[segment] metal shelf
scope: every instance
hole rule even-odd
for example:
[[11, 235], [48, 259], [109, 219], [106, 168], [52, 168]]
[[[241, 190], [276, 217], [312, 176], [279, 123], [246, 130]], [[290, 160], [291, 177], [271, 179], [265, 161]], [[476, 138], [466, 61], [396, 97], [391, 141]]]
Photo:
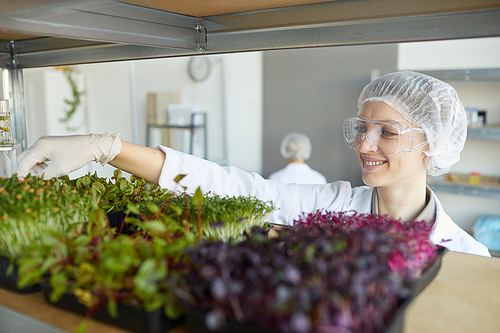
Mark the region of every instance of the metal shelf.
[[491, 198], [500, 199], [500, 187], [481, 185], [474, 185], [458, 184], [450, 182], [438, 181], [430, 181], [429, 186], [436, 192], [442, 192], [456, 194], [461, 195], [476, 196], [487, 197]]
[[478, 82], [500, 82], [500, 68], [482, 68], [478, 69], [467, 69], [445, 70], [441, 70], [419, 71], [421, 73], [435, 77], [444, 81], [455, 81]]
[[[304, 5], [297, 5], [297, 1], [250, 1], [261, 5], [241, 11], [224, 11], [225, 7], [232, 6], [228, 1], [211, 1], [223, 10], [214, 12], [206, 11], [200, 15], [196, 15], [200, 6], [196, 0], [186, 0], [178, 3], [155, 1], [139, 1], [144, 7], [134, 5], [138, 1], [82, 0], [28, 0], [20, 2], [13, 2], [0, 13], [0, 52], [0, 66], [25, 68], [109, 61], [167, 57], [205, 53], [215, 54], [219, 53], [382, 43], [388, 43], [500, 36], [500, 3], [495, 0], [477, 0], [473, 2], [458, 2], [454, 0], [406, 0], [403, 5], [399, 0], [360, 1], [356, 0], [334, 1], [306, 0], [299, 2]], [[171, 12], [177, 5], [185, 9]], [[15, 35], [30, 36], [23, 39]], [[165, 4], [160, 8], [153, 9], [160, 4]]]
[[0, 305], [0, 321], [3, 325], [0, 325], [0, 333], [21, 333], [28, 332], [51, 333], [67, 333], [67, 331], [60, 329], [49, 324], [36, 319], [26, 314], [21, 313], [13, 310], [5, 306]]
[[467, 139], [485, 140], [496, 141], [500, 141], [500, 126], [491, 126], [485, 125], [487, 126], [479, 127], [469, 127], [467, 130]]
[[[187, 125], [176, 125], [172, 124], [158, 125], [148, 123], [146, 133], [147, 133], [146, 142], [146, 146], [149, 146], [150, 137], [152, 128], [163, 129], [173, 129], [188, 130], [190, 131], [190, 135], [189, 154], [193, 154], [194, 138], [194, 133], [195, 129], [203, 129], [204, 135], [204, 159], [208, 159], [207, 134], [207, 112], [193, 112], [191, 115], [191, 123]], [[195, 125], [196, 116], [201, 116], [203, 120], [201, 124]]]

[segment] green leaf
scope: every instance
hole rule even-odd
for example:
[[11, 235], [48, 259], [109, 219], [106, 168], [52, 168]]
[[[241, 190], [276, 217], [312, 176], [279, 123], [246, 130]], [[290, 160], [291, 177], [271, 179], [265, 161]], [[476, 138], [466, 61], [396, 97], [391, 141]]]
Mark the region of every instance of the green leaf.
[[53, 286], [53, 289], [49, 297], [50, 302], [53, 303], [54, 303], [60, 300], [62, 296], [66, 293], [67, 287], [67, 285], [60, 285], [56, 286]]
[[198, 187], [194, 194], [193, 199], [193, 201], [197, 206], [201, 205], [204, 199], [203, 194], [200, 188], [201, 187]]
[[86, 235], [81, 235], [77, 237], [73, 242], [75, 245], [80, 246], [88, 245], [90, 242], [90, 237]]
[[153, 221], [149, 222], [146, 222], [142, 224], [142, 226], [144, 229], [154, 231], [160, 233], [164, 233], [168, 230], [167, 227], [164, 222], [160, 221]]
[[168, 318], [172, 319], [176, 319], [180, 317], [183, 313], [183, 310], [177, 303], [173, 302], [167, 302], [164, 308], [165, 314]]
[[107, 310], [110, 315], [114, 318], [118, 317], [117, 304], [117, 302], [113, 299], [108, 299], [107, 306]]
[[57, 273], [59, 274], [55, 274], [51, 275], [50, 279], [50, 283], [52, 287], [63, 286], [67, 286], [68, 282], [68, 278], [66, 274], [64, 273]]
[[314, 255], [316, 251], [316, 248], [312, 245], [310, 245], [306, 247], [305, 251], [305, 255], [308, 262], [312, 262], [314, 258]]
[[123, 273], [127, 272], [129, 269], [131, 260], [132, 259], [128, 258], [130, 260], [122, 260], [125, 259], [123, 256], [121, 258], [117, 258], [111, 257], [106, 258], [103, 263], [108, 270], [112, 272]]
[[140, 214], [139, 205], [135, 205], [131, 203], [128, 203], [127, 207], [128, 211], [134, 214], [138, 215]]
[[129, 184], [129, 183], [126, 179], [122, 178], [118, 180], [117, 179], [117, 184], [121, 192], [125, 192]]
[[76, 186], [78, 190], [82, 190], [87, 188], [90, 186], [91, 182], [90, 177], [86, 175], [81, 177], [76, 180]]
[[77, 328], [76, 327], [75, 333], [87, 333], [87, 320], [85, 319], [82, 321], [81, 321]]
[[113, 178], [116, 180], [120, 179], [121, 177], [122, 179], [122, 174], [121, 170], [117, 169], [115, 169], [113, 173]]
[[94, 189], [98, 192], [102, 194], [105, 193], [105, 186], [101, 183], [96, 181], [92, 183], [92, 188]]
[[163, 306], [165, 299], [164, 295], [163, 295], [159, 293], [155, 293], [144, 302], [144, 311], [149, 312], [157, 310]]
[[179, 183], [185, 176], [186, 178], [186, 174], [181, 174], [177, 175], [174, 179], [174, 182]]
[[15, 266], [13, 261], [11, 260], [10, 260], [8, 268], [6, 272], [6, 276], [10, 276], [13, 273], [14, 269]]
[[161, 210], [160, 209], [156, 204], [152, 203], [147, 203], [147, 206], [151, 213], [157, 213]]
[[183, 210], [179, 207], [172, 205], [171, 204], [170, 209], [172, 209], [175, 213], [175, 214], [179, 215], [183, 214]]

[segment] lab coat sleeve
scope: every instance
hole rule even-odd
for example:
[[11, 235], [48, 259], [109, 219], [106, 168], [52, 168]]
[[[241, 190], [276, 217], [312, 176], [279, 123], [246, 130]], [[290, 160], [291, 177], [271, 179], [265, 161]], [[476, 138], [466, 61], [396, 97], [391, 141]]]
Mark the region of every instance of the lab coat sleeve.
[[[322, 208], [335, 211], [341, 210], [345, 206], [345, 201], [349, 201], [351, 196], [351, 187], [349, 182], [337, 182], [325, 185], [307, 185], [287, 184], [265, 179], [257, 173], [250, 173], [234, 167], [222, 167], [215, 163], [190, 155], [179, 152], [163, 146], [158, 146], [166, 155], [159, 181], [160, 186], [174, 191], [183, 189], [179, 186], [187, 187], [187, 193], [193, 193], [199, 186], [203, 193], [210, 191], [218, 195], [239, 196], [252, 196], [267, 202], [272, 201], [277, 209], [265, 220], [275, 223], [292, 225], [294, 219], [298, 218], [303, 212], [308, 213]], [[186, 175], [179, 184], [174, 183], [174, 178], [181, 173]]]

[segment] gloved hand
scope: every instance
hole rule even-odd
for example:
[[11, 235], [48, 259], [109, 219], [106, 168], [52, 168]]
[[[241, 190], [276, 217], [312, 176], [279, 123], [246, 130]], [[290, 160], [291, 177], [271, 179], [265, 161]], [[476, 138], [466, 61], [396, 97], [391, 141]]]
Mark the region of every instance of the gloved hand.
[[[47, 179], [66, 175], [73, 171], [78, 169], [93, 161], [100, 162], [103, 166], [108, 162], [115, 158], [121, 151], [121, 142], [119, 133], [105, 133], [103, 134], [73, 135], [71, 136], [43, 136], [36, 141], [33, 145], [17, 157], [18, 178], [23, 179], [29, 172], [34, 176], [45, 174], [44, 178]], [[51, 164], [47, 164], [48, 160]]]

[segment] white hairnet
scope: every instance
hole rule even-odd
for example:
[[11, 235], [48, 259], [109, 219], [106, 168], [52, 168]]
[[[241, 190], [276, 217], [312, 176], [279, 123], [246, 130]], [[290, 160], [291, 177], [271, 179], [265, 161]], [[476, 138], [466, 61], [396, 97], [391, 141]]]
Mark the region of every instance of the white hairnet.
[[309, 137], [305, 134], [293, 132], [286, 135], [283, 139], [281, 145], [281, 154], [285, 159], [300, 160], [306, 160], [310, 158], [311, 152], [311, 143]]
[[424, 152], [427, 156], [426, 167], [430, 176], [437, 176], [448, 172], [453, 164], [459, 161], [461, 152], [465, 143], [467, 132], [467, 120], [465, 111], [454, 88], [448, 84], [430, 76], [414, 72], [407, 71], [405, 72], [397, 72], [385, 75], [373, 81], [364, 87], [358, 100], [358, 116], [361, 111], [363, 104], [368, 101], [380, 101], [384, 102], [400, 113], [405, 119], [415, 126], [422, 128], [426, 133], [429, 149]]

